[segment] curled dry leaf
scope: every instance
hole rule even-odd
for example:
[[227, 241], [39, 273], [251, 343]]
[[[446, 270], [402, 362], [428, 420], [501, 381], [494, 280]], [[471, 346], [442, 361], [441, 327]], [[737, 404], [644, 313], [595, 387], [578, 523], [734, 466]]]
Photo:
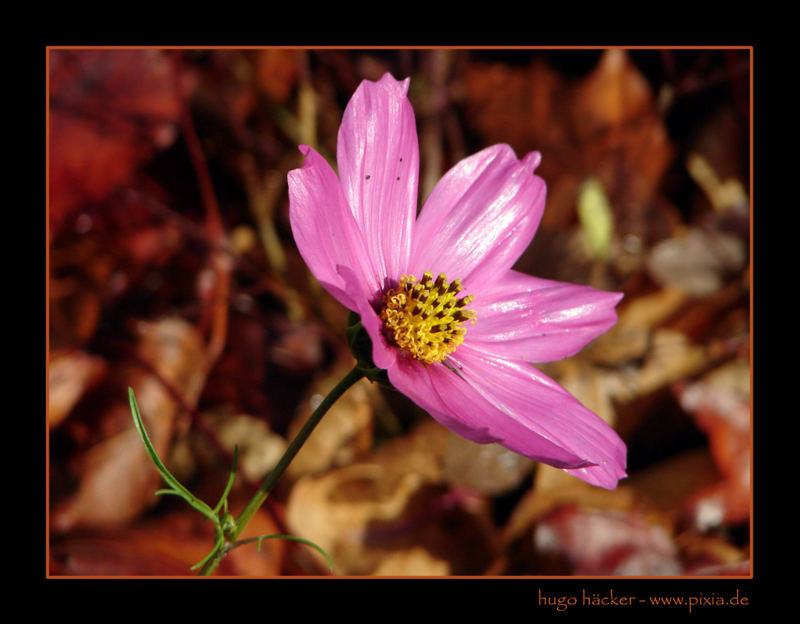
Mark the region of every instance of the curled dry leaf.
[[654, 392], [677, 380], [696, 374], [713, 362], [713, 357], [706, 345], [692, 344], [682, 332], [664, 328], [659, 328], [652, 333], [651, 344], [643, 364], [634, 375], [621, 383], [614, 397], [621, 401], [630, 401]]
[[505, 530], [503, 556], [493, 565], [493, 574], [641, 575], [653, 576], [679, 574], [682, 568], [677, 549], [673, 543], [671, 525], [628, 488], [621, 487], [613, 491], [601, 491], [581, 483], [574, 483], [558, 490], [531, 490], [517, 506]]
[[56, 508], [51, 516], [52, 527], [58, 532], [66, 532], [79, 526], [96, 527], [109, 527], [125, 525], [158, 499], [153, 493], [159, 486], [161, 477], [151, 462], [132, 423], [125, 386], [130, 385], [134, 390], [148, 434], [159, 456], [163, 458], [168, 454], [175, 417], [182, 408], [168, 389], [165, 382], [181, 395], [188, 405], [195, 405], [205, 380], [203, 343], [193, 327], [181, 319], [168, 318], [155, 323], [139, 323], [139, 342], [136, 355], [156, 372], [151, 373], [141, 366], [129, 365], [118, 370], [119, 376], [111, 386], [118, 388], [118, 400], [113, 401], [102, 419], [128, 423], [123, 430], [94, 445], [76, 458], [73, 464], [79, 476], [79, 484], [76, 492]]
[[102, 358], [77, 350], [69, 350], [51, 354], [49, 365], [48, 402], [48, 427], [52, 429], [60, 424], [68, 415], [72, 409], [85, 393], [97, 385], [103, 377], [107, 370], [107, 366]]
[[629, 301], [624, 300], [620, 306], [618, 321], [616, 325], [585, 348], [580, 355], [600, 364], [611, 367], [623, 365], [644, 357], [649, 347], [652, 330], [678, 311], [688, 300], [686, 293], [677, 288], [665, 288], [655, 293], [638, 297]]
[[319, 476], [304, 476], [295, 483], [287, 502], [286, 521], [291, 531], [320, 545], [333, 558], [335, 573], [347, 575], [383, 574], [392, 573], [414, 575], [449, 574], [481, 574], [494, 556], [493, 530], [483, 500], [448, 488], [444, 483], [441, 462], [449, 432], [437, 425], [433, 427], [422, 426], [411, 434], [387, 443], [370, 456], [370, 463], [358, 463], [332, 470]]
[[720, 232], [705, 231], [697, 228], [692, 228], [681, 235], [663, 240], [654, 246], [647, 259], [647, 267], [650, 273], [659, 284], [679, 288], [690, 295], [700, 297], [716, 292], [724, 286], [727, 277], [743, 269], [748, 259], [745, 243], [737, 236]]
[[381, 466], [376, 464], [355, 464], [315, 477], [302, 477], [294, 486], [287, 504], [286, 515], [287, 524], [292, 532], [316, 543], [333, 558], [335, 574], [353, 575], [370, 574], [380, 562], [382, 553], [368, 546], [370, 524], [374, 522], [390, 522], [400, 519], [411, 497], [421, 489], [422, 481], [418, 474], [411, 472], [403, 478], [389, 480]]
[[262, 420], [246, 414], [231, 414], [219, 409], [216, 413], [204, 413], [212, 429], [216, 432], [220, 442], [232, 453], [235, 447], [238, 447], [238, 467], [243, 477], [250, 483], [259, 483], [276, 464], [288, 445], [284, 438], [270, 431], [269, 426]]
[[680, 575], [683, 569], [671, 535], [664, 526], [648, 522], [645, 516], [637, 510], [626, 513], [587, 509], [572, 506], [559, 508], [538, 522], [533, 532], [534, 552], [543, 559], [563, 559], [567, 566], [568, 573], [574, 575], [641, 576]]
[[519, 486], [534, 468], [536, 462], [496, 444], [479, 444], [456, 435], [450, 434], [443, 459], [443, 478], [453, 486], [473, 491], [485, 496], [494, 496], [506, 493]]

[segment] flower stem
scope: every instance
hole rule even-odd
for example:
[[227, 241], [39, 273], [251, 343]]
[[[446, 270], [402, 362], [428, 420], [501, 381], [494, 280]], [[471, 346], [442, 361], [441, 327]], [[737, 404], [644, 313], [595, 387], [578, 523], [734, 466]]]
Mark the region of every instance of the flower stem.
[[[362, 369], [357, 365], [341, 380], [321, 402], [291, 442], [276, 465], [263, 482], [253, 497], [239, 514], [235, 521], [235, 526], [226, 536], [227, 542], [235, 542], [249, 521], [266, 500], [281, 476], [322, 418], [334, 403], [353, 385], [365, 375]], [[231, 548], [222, 548], [217, 551], [214, 557], [210, 558], [200, 571], [200, 575], [208, 576], [212, 573], [225, 554]]]

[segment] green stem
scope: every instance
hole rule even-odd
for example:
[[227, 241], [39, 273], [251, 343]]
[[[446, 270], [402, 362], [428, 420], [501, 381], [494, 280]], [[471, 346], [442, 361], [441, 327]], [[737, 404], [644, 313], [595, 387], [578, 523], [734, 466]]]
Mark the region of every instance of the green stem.
[[[263, 482], [253, 497], [236, 518], [234, 529], [226, 536], [227, 542], [235, 542], [249, 521], [266, 500], [281, 476], [322, 418], [334, 403], [354, 384], [363, 377], [364, 373], [359, 366], [355, 366], [331, 391], [322, 401], [290, 443], [279, 461]], [[199, 574], [206, 576], [212, 573], [227, 551], [223, 548], [218, 550], [213, 558], [207, 561]]]

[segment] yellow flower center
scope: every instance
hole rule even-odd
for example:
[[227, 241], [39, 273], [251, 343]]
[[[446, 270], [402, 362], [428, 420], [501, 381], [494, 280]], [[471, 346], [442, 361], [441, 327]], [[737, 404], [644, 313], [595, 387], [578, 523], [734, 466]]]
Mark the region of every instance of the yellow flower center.
[[427, 364], [442, 361], [463, 342], [466, 331], [463, 323], [468, 320], [475, 324], [475, 312], [464, 308], [475, 299], [471, 294], [461, 298], [456, 297], [462, 288], [460, 278], [449, 284], [442, 272], [434, 282], [432, 272], [426, 271], [419, 283], [414, 275], [403, 275], [396, 289], [390, 289], [383, 295], [383, 309], [379, 315], [395, 344], [415, 358]]

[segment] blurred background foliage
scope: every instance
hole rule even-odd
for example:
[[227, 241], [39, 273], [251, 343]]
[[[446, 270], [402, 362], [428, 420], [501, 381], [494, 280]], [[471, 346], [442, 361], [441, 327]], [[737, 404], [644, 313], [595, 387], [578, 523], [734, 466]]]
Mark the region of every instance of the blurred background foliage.
[[[495, 142], [509, 143], [519, 155], [539, 149], [549, 194], [542, 226], [515, 268], [535, 275], [625, 292], [617, 326], [573, 358], [541, 367], [617, 429], [629, 447], [629, 476], [615, 492], [603, 491], [493, 445], [474, 445], [440, 427], [404, 397], [361, 381], [328, 414], [242, 537], [286, 531], [314, 541], [331, 555], [339, 575], [683, 575], [748, 575], [750, 558], [750, 52], [746, 49], [655, 50], [401, 49], [48, 50], [49, 66], [49, 549], [51, 575], [186, 575], [212, 544], [212, 526], [178, 500], [153, 496], [160, 481], [132, 426], [125, 388], [133, 386], [153, 443], [173, 474], [205, 500], [216, 500], [224, 486], [235, 443], [242, 466], [230, 502], [242, 506], [315, 405], [352, 364], [344, 338], [346, 311], [317, 285], [296, 251], [289, 226], [286, 173], [303, 162], [296, 144], [312, 144], [335, 165], [337, 130], [345, 104], [361, 80], [408, 76], [421, 146], [420, 200], [456, 161]], [[325, 575], [328, 567], [315, 551], [295, 543], [272, 541], [230, 552], [217, 575]]]

